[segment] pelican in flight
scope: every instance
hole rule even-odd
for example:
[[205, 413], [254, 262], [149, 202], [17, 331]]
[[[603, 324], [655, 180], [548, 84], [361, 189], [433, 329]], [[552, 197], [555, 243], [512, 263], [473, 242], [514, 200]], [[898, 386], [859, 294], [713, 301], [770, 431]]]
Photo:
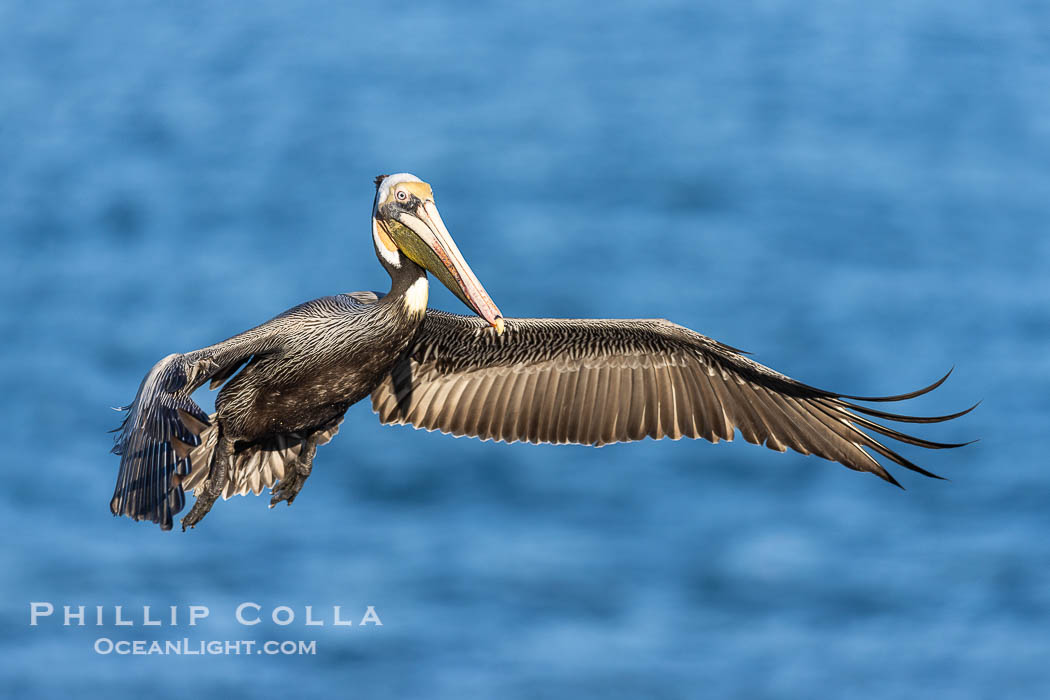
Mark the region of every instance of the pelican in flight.
[[[918, 473], [938, 478], [882, 443], [870, 432], [924, 449], [954, 448], [964, 444], [934, 442], [904, 433], [874, 420], [914, 423], [941, 423], [969, 412], [929, 417], [899, 415], [853, 402], [900, 402], [932, 391], [948, 377], [911, 393], [880, 397], [850, 396], [808, 386], [755, 362], [733, 348], [663, 319], [615, 320], [504, 318], [468, 265], [442, 221], [430, 185], [408, 173], [377, 177], [371, 232], [376, 255], [392, 280], [389, 293], [357, 292], [325, 297], [301, 304], [252, 329], [201, 350], [164, 357], [145, 376], [115, 439], [121, 466], [110, 507], [113, 514], [151, 521], [168, 531], [189, 490], [197, 497], [181, 528], [195, 527], [219, 498], [271, 490], [271, 507], [285, 500], [290, 506], [311, 473], [316, 448], [334, 436], [348, 408], [368, 395], [381, 422], [507, 442], [601, 445], [652, 438], [733, 440], [736, 430], [747, 442], [821, 457], [900, 485], [868, 451]], [[428, 308], [428, 271], [457, 296], [476, 316], [457, 315]], [[215, 413], [207, 416], [191, 397], [205, 382], [218, 391]]]

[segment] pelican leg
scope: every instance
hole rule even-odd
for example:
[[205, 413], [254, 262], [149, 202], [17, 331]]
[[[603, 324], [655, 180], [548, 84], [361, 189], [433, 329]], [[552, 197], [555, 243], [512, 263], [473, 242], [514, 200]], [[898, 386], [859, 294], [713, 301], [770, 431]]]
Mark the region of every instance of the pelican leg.
[[318, 434], [317, 431], [308, 437], [299, 456], [296, 461], [287, 467], [285, 475], [272, 490], [271, 508], [284, 500], [290, 506], [302, 488], [312, 469], [312, 462], [316, 453]]
[[234, 452], [234, 442], [224, 436], [219, 436], [208, 477], [204, 484], [204, 490], [197, 498], [191, 511], [181, 520], [182, 530], [193, 528], [206, 516], [225, 487], [228, 479], [228, 467]]

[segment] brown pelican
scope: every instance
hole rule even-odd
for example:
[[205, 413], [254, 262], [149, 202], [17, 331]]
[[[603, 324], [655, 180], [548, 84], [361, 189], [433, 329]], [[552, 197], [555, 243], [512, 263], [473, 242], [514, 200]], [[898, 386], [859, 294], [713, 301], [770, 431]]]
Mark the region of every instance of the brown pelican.
[[[896, 402], [922, 395], [938, 387], [948, 375], [924, 389], [895, 396], [861, 398], [810, 387], [753, 361], [735, 349], [666, 320], [504, 319], [458, 250], [436, 209], [431, 187], [411, 174], [377, 176], [371, 232], [377, 257], [392, 279], [389, 293], [355, 292], [308, 301], [261, 325], [210, 347], [161, 359], [143, 379], [112, 450], [122, 458], [110, 511], [171, 529], [173, 516], [184, 508], [184, 492], [193, 490], [197, 501], [182, 521], [183, 529], [197, 525], [219, 497], [272, 489], [271, 505], [293, 501], [311, 472], [316, 447], [331, 440], [349, 406], [369, 395], [381, 421], [508, 442], [603, 444], [652, 438], [732, 440], [737, 430], [747, 442], [816, 455], [900, 485], [867, 450], [925, 476], [935, 477], [863, 430], [923, 448], [952, 448], [963, 444], [933, 442], [897, 431], [871, 419], [930, 424], [959, 417], [973, 408], [946, 416], [918, 417], [895, 414], [851, 402]], [[429, 271], [481, 318], [427, 309]], [[215, 415], [205, 415], [190, 395], [206, 382], [219, 390]]]

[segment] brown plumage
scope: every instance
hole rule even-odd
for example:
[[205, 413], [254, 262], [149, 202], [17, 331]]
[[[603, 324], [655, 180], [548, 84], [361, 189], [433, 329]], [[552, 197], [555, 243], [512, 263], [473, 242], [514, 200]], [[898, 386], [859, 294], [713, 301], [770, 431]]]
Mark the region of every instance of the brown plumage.
[[[117, 437], [114, 451], [122, 457], [111, 512], [153, 522], [168, 530], [191, 490], [198, 497], [182, 528], [197, 525], [218, 498], [272, 489], [271, 505], [294, 500], [310, 473], [316, 449], [334, 437], [348, 407], [369, 394], [381, 421], [506, 442], [603, 444], [664, 437], [732, 440], [737, 430], [747, 441], [777, 450], [814, 454], [899, 485], [871, 453], [927, 476], [935, 477], [868, 433], [931, 450], [962, 446], [917, 438], [876, 422], [931, 423], [953, 419], [973, 409], [931, 418], [900, 415], [853, 403], [903, 401], [936, 389], [946, 377], [919, 391], [890, 397], [853, 397], [807, 386], [757, 363], [732, 348], [665, 320], [504, 319], [464, 260], [438, 214], [429, 185], [404, 173], [378, 177], [372, 222], [373, 248], [392, 280], [389, 294], [362, 292], [326, 297], [302, 304], [253, 329], [201, 350], [166, 356], [145, 377]], [[455, 315], [426, 308], [428, 270], [482, 318]], [[221, 388], [213, 415], [205, 415], [190, 396], [205, 383]]]

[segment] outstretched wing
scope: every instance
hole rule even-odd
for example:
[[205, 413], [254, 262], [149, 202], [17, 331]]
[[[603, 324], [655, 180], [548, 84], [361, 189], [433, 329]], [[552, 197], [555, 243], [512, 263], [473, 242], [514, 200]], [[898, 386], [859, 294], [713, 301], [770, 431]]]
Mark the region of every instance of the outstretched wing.
[[[172, 528], [172, 517], [184, 507], [184, 490], [200, 489], [210, 470], [210, 457], [219, 433], [208, 417], [192, 400], [191, 393], [210, 380], [212, 390], [230, 378], [246, 363], [284, 351], [286, 338], [310, 332], [311, 323], [327, 315], [347, 313], [376, 302], [380, 296], [372, 292], [356, 292], [313, 300], [303, 303], [256, 327], [214, 345], [182, 355], [173, 353], [156, 364], [144, 379], [133, 402], [122, 410], [129, 411], [119, 430], [113, 452], [121, 456], [120, 470], [110, 507], [113, 514], [153, 521], [166, 530]], [[260, 445], [237, 456], [231, 466], [226, 494], [260, 492], [262, 485], [271, 486], [283, 474], [286, 464], [297, 457], [304, 437], [292, 434]], [[326, 441], [335, 434], [336, 426], [331, 426], [318, 438]]]
[[155, 365], [142, 382], [133, 402], [123, 409], [128, 412], [118, 431], [113, 452], [121, 457], [119, 473], [110, 508], [113, 515], [125, 515], [137, 520], [150, 520], [166, 530], [171, 529], [173, 515], [181, 511], [185, 504], [181, 481], [188, 477], [193, 467], [189, 452], [201, 444], [200, 436], [210, 425], [209, 418], [191, 398], [192, 393], [210, 379], [214, 388], [230, 377], [253, 356], [273, 350], [274, 340], [256, 328], [245, 334], [193, 353], [169, 355]]
[[664, 320], [505, 319], [505, 333], [499, 337], [481, 319], [428, 310], [424, 324], [408, 351], [372, 395], [373, 407], [383, 423], [408, 424], [424, 429], [509, 442], [603, 444], [653, 438], [704, 438], [712, 442], [732, 440], [737, 429], [746, 441], [783, 452], [786, 448], [836, 461], [854, 470], [871, 472], [892, 483], [900, 485], [865, 449], [927, 476], [933, 475], [864, 432], [862, 428], [907, 444], [936, 449], [962, 445], [929, 441], [900, 432], [868, 418], [910, 423], [934, 423], [958, 417], [973, 409], [946, 416], [916, 417], [892, 414], [847, 401], [901, 401], [932, 391], [946, 379], [913, 393], [888, 397], [852, 397], [807, 386], [755, 362], [728, 346]]

